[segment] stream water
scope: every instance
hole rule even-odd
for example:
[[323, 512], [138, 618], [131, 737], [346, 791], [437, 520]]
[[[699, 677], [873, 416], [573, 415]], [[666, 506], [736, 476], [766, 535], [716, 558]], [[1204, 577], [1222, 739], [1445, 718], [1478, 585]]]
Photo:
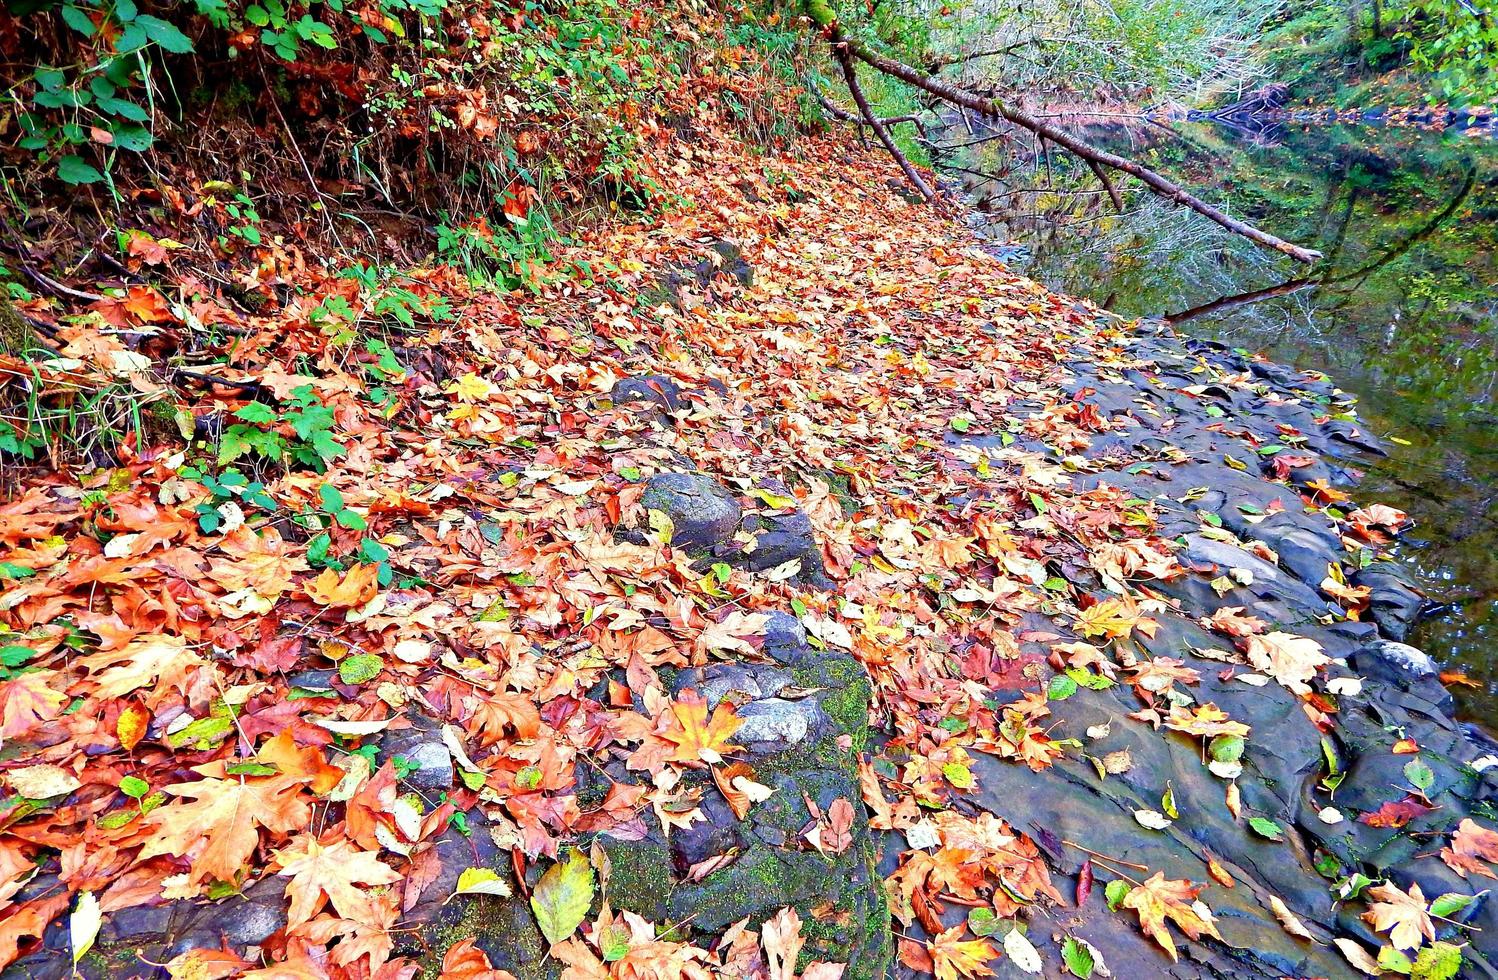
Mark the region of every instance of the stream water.
[[1359, 413], [1376, 432], [1392, 442], [1389, 458], [1371, 461], [1356, 498], [1399, 507], [1415, 520], [1397, 546], [1435, 607], [1409, 640], [1441, 661], [1466, 717], [1498, 730], [1498, 293], [1498, 144], [1493, 130], [1394, 127], [1373, 120], [1354, 125], [1277, 125], [1247, 128], [1210, 122], [1102, 121], [1083, 127], [1091, 140], [1148, 162], [1231, 211], [1287, 239], [1322, 250], [1327, 258], [1311, 270], [1265, 252], [1197, 216], [1142, 192], [1128, 192], [1118, 215], [1089, 172], [1025, 143], [990, 138], [992, 131], [954, 119], [943, 140], [984, 226], [1012, 267], [1065, 292], [1084, 296], [1123, 315], [1164, 317], [1179, 329], [1326, 374], [1360, 398]]

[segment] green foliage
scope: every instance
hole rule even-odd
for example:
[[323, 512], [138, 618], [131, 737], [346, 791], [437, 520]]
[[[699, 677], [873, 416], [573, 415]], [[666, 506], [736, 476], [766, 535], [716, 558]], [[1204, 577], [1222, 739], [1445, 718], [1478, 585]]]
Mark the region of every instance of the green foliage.
[[[302, 385], [292, 391], [287, 408], [277, 409], [260, 402], [250, 402], [236, 411], [232, 417], [240, 420], [224, 428], [219, 444], [217, 461], [221, 467], [247, 456], [294, 467], [301, 466], [324, 472], [328, 463], [342, 455], [346, 450], [332, 436], [334, 411], [322, 404], [310, 385]], [[283, 435], [282, 426], [290, 426], [292, 436]]]
[[32, 0], [15, 5], [27, 28], [42, 34], [53, 24], [62, 26], [64, 59], [56, 63], [36, 63], [21, 88], [30, 92], [18, 121], [22, 135], [18, 145], [37, 154], [65, 184], [108, 183], [118, 152], [143, 153], [155, 143], [155, 118], [166, 96], [177, 91], [171, 57], [198, 55], [194, 37], [225, 47], [229, 59], [241, 54], [235, 40], [249, 38], [282, 62], [295, 62], [308, 46], [329, 51], [357, 36], [378, 44], [406, 39], [401, 17], [435, 18], [446, 8], [446, 0], [379, 0], [356, 7], [345, 0], [201, 0], [162, 7], [159, 15], [143, 11], [137, 0]]
[[267, 492], [263, 482], [253, 481], [237, 470], [229, 469], [216, 476], [202, 471], [196, 467], [183, 467], [180, 475], [201, 483], [212, 495], [210, 501], [199, 503], [195, 508], [200, 529], [206, 534], [213, 533], [223, 526], [225, 519], [226, 504], [233, 502], [241, 506], [241, 513], [246, 506], [267, 514], [276, 511], [276, 502]]
[[1498, 17], [1481, 12], [1462, 0], [1418, 0], [1402, 10], [1402, 25], [1396, 37], [1408, 44], [1410, 61], [1416, 69], [1433, 77], [1441, 95], [1459, 105], [1491, 104], [1498, 96]]

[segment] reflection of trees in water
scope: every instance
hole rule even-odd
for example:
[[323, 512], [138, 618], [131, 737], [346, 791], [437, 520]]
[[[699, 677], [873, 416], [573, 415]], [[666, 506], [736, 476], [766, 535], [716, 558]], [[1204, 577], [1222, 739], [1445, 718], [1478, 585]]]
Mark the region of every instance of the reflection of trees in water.
[[959, 161], [970, 170], [1008, 169], [1003, 182], [970, 181], [993, 201], [995, 233], [1024, 243], [1029, 257], [1013, 264], [1050, 285], [1090, 297], [1126, 315], [1166, 315], [1183, 330], [1326, 371], [1361, 397], [1360, 412], [1374, 430], [1407, 439], [1388, 460], [1372, 462], [1359, 497], [1386, 501], [1409, 511], [1419, 524], [1400, 549], [1435, 600], [1451, 606], [1421, 628], [1415, 640], [1484, 684], [1484, 691], [1460, 692], [1483, 717], [1498, 718], [1498, 437], [1494, 435], [1498, 382], [1498, 190], [1494, 178], [1498, 145], [1413, 131], [1327, 129], [1285, 132], [1281, 146], [1230, 142], [1221, 129], [1178, 125], [1183, 141], [1155, 126], [1133, 125], [1110, 133], [1160, 169], [1185, 176], [1192, 186], [1215, 188], [1217, 200], [1280, 234], [1321, 248], [1327, 257], [1307, 275], [1146, 194], [1128, 194], [1123, 215], [1114, 213], [1088, 173], [1047, 165], [1041, 148], [984, 142]]

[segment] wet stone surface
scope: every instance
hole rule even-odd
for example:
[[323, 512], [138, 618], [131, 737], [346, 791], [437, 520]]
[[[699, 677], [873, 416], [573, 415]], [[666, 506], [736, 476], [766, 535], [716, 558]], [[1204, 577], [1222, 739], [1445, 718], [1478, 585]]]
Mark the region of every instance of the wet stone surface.
[[[1172, 607], [1151, 616], [1161, 624], [1153, 637], [1136, 635], [1138, 655], [1175, 657], [1202, 677], [1187, 693], [1253, 727], [1237, 783], [1245, 817], [1269, 817], [1285, 831], [1281, 842], [1251, 834], [1223, 805], [1227, 783], [1207, 770], [1196, 738], [1148, 728], [1126, 717], [1140, 706], [1128, 687], [1087, 691], [1051, 705], [1067, 734], [1107, 725], [1107, 736], [1084, 743], [1087, 756], [1129, 752], [1129, 770], [1103, 778], [1091, 763], [1073, 753], [1042, 774], [979, 755], [980, 806], [1045, 839], [1069, 839], [1175, 877], [1203, 882], [1207, 859], [1215, 859], [1236, 881], [1236, 888], [1213, 888], [1212, 906], [1223, 941], [1185, 942], [1178, 964], [1107, 910], [1099, 885], [1083, 907], [1036, 910], [1029, 934], [1050, 963], [1061, 961], [1056, 935], [1085, 937], [1102, 951], [1115, 977], [1356, 977], [1329, 939], [1354, 937], [1372, 950], [1382, 942], [1359, 917], [1363, 905], [1342, 906], [1331, 899], [1333, 881], [1355, 872], [1421, 887], [1426, 896], [1481, 893], [1490, 882], [1461, 879], [1437, 857], [1437, 842], [1469, 814], [1488, 815], [1498, 800], [1490, 740], [1452, 719], [1453, 703], [1428, 655], [1401, 643], [1423, 600], [1400, 566], [1382, 558], [1367, 563], [1300, 494], [1334, 486], [1355, 495], [1358, 461], [1381, 450], [1375, 437], [1341, 415], [1346, 403], [1330, 382], [1276, 365], [1253, 362], [1211, 344], [1144, 332], [1123, 342], [1133, 369], [1072, 362], [1071, 394], [1109, 422], [1084, 452], [1078, 487], [1114, 486], [1153, 503], [1187, 576], [1149, 584]], [[1326, 677], [1361, 678], [1359, 693], [1334, 697], [1336, 728], [1326, 736], [1311, 722], [1300, 698], [1275, 682], [1261, 687], [1222, 677], [1232, 649], [1226, 637], [1202, 629], [1195, 620], [1225, 606], [1240, 606], [1278, 629], [1315, 639], [1333, 660]], [[1399, 738], [1413, 739], [1435, 778], [1428, 792], [1433, 809], [1404, 828], [1375, 828], [1355, 818], [1401, 796], [1409, 756], [1391, 751]], [[1439, 937], [1467, 945], [1463, 977], [1498, 977], [1498, 909], [1485, 895], [1458, 916], [1474, 930], [1436, 922]], [[1362, 623], [1347, 621], [1324, 585], [1331, 569], [1372, 590]], [[1134, 818], [1135, 810], [1158, 810], [1168, 786], [1181, 816], [1163, 831], [1144, 831]], [[1278, 896], [1317, 938], [1313, 944], [1289, 936], [1270, 909], [1270, 896]], [[1075, 880], [1085, 854], [1055, 846], [1052, 868]], [[1332, 757], [1342, 778], [1333, 796], [1324, 788]], [[1344, 816], [1334, 824], [1318, 816], [1329, 805]], [[1000, 977], [1023, 976], [1007, 961], [996, 968]]]

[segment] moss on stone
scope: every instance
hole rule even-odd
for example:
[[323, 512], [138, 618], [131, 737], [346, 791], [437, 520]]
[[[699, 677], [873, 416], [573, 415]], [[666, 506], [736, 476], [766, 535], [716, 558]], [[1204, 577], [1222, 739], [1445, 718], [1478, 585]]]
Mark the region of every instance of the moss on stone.
[[648, 841], [622, 841], [600, 836], [597, 840], [608, 856], [610, 869], [607, 893], [611, 905], [616, 909], [632, 911], [651, 921], [660, 922], [666, 918], [669, 901], [675, 886], [671, 853], [666, 845]]

